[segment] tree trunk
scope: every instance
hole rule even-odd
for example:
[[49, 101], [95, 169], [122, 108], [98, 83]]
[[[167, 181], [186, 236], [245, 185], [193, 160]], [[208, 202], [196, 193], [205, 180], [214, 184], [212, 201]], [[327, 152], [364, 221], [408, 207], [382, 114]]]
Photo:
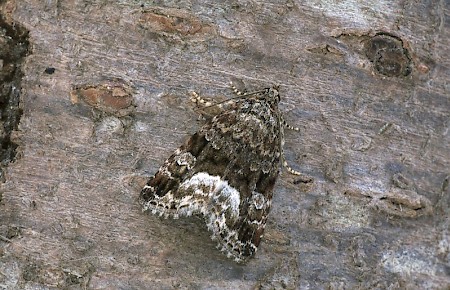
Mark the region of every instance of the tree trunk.
[[[442, 289], [450, 287], [449, 189], [450, 169], [450, 38], [448, 4], [444, 1], [413, 2], [405, 1], [368, 2], [360, 1], [172, 1], [8, 1], [2, 3], [2, 74], [6, 76], [11, 63], [16, 70], [3, 79], [4, 93], [2, 107], [3, 183], [0, 198], [0, 289], [264, 289]], [[285, 153], [290, 166], [313, 179], [295, 177], [284, 169], [276, 185], [265, 236], [255, 257], [245, 264], [237, 264], [218, 251], [202, 219], [195, 217], [171, 221], [143, 212], [136, 200], [144, 183], [183, 141], [203, 124], [189, 97], [193, 91], [216, 102], [233, 96], [229, 81], [251, 90], [280, 84], [281, 108], [288, 123], [300, 127], [300, 132], [286, 131]]]

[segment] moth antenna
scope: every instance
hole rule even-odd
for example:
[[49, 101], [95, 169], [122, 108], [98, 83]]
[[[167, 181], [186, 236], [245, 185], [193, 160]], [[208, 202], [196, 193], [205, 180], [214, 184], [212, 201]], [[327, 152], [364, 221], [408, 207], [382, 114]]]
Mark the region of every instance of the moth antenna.
[[238, 89], [237, 88], [232, 82], [230, 82], [230, 86], [235, 94], [240, 97], [243, 98], [241, 97], [249, 96], [257, 94], [266, 92], [266, 89], [261, 90], [257, 91], [249, 92], [243, 92]]

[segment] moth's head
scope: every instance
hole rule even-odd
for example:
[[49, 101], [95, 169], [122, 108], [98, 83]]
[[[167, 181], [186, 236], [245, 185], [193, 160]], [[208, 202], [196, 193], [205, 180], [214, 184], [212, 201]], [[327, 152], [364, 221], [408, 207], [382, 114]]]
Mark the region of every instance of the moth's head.
[[279, 88], [280, 87], [275, 85], [270, 88], [266, 88], [265, 96], [264, 96], [266, 101], [271, 104], [277, 106], [280, 101]]

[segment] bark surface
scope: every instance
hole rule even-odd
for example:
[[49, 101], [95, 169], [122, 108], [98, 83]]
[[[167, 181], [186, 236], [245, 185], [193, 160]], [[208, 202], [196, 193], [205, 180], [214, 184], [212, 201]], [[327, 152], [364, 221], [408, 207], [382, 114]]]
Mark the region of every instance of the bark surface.
[[[28, 30], [29, 52], [21, 64], [20, 101], [20, 123], [7, 137], [17, 145], [14, 162], [5, 165], [0, 200], [0, 289], [346, 289], [442, 289], [450, 287], [449, 189], [450, 169], [450, 35], [449, 3], [443, 1], [337, 1], [51, 1], [2, 1], [3, 28], [16, 25]], [[254, 259], [240, 266], [220, 253], [201, 219], [164, 220], [142, 212], [136, 200], [144, 182], [180, 144], [203, 124], [189, 99], [192, 91], [216, 101], [233, 96], [228, 84], [231, 80], [250, 90], [279, 84], [282, 97], [280, 106], [288, 122], [301, 128], [300, 132], [287, 132], [285, 150], [289, 165], [313, 179], [299, 178], [284, 170], [275, 187], [272, 207], [264, 238]], [[7, 69], [8, 56], [3, 55], [2, 70]]]

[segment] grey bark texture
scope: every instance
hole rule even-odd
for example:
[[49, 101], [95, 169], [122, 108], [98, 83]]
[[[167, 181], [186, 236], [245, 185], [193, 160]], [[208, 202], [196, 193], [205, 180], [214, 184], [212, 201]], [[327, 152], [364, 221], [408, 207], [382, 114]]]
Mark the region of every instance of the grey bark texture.
[[[444, 1], [65, 1], [3, 1], [1, 14], [28, 29], [31, 49], [22, 68], [21, 103], [23, 113], [18, 128], [11, 136], [18, 145], [16, 159], [6, 167], [0, 206], [0, 289], [450, 289], [449, 189], [450, 167], [450, 34], [449, 2]], [[283, 171], [275, 187], [272, 208], [264, 238], [255, 258], [241, 266], [223, 256], [216, 248], [200, 218], [165, 220], [141, 211], [136, 199], [144, 182], [185, 139], [203, 124], [189, 98], [192, 91], [216, 101], [233, 96], [228, 84], [232, 80], [242, 88], [256, 89], [279, 83], [282, 96], [280, 107], [289, 123], [300, 127], [300, 132], [287, 132], [285, 150], [290, 166], [313, 178], [312, 183]]]

